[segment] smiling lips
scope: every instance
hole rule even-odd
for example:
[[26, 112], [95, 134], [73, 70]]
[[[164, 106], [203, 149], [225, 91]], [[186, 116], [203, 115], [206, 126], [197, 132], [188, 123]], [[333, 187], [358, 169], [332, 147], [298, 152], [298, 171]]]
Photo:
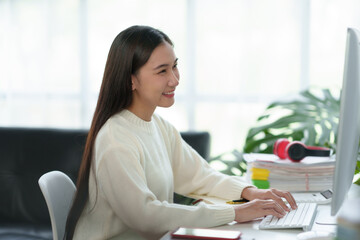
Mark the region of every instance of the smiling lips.
[[163, 93], [162, 95], [168, 98], [170, 98], [174, 97], [175, 93], [174, 95], [175, 90], [172, 91]]

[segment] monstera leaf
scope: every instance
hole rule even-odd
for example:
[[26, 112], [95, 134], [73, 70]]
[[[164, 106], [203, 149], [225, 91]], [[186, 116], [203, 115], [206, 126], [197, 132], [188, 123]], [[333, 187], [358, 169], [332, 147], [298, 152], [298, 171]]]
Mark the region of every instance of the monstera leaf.
[[[336, 145], [340, 106], [340, 92], [337, 92], [336, 96], [328, 89], [309, 89], [299, 93], [299, 94], [290, 100], [277, 101], [270, 104], [262, 115], [257, 120], [256, 125], [248, 131], [243, 151], [245, 153], [272, 153], [275, 141], [280, 138], [286, 138], [293, 142], [295, 140], [304, 142], [306, 145], [317, 146], [322, 146], [330, 148], [336, 153]], [[235, 150], [231, 154], [233, 157], [228, 160], [226, 156], [230, 154], [219, 155], [210, 160], [215, 163], [220, 162], [224, 165], [222, 172], [232, 175], [242, 175], [246, 170], [246, 163], [242, 157], [242, 153]], [[360, 162], [358, 160], [354, 178], [354, 183], [360, 185]]]
[[[310, 89], [302, 92], [292, 100], [286, 101], [278, 101], [270, 104], [263, 115], [258, 118], [256, 126], [249, 130], [244, 148], [245, 153], [255, 152], [260, 153], [272, 153], [275, 141], [280, 138], [287, 138], [293, 141], [295, 140], [304, 142], [306, 145], [317, 146], [322, 146], [332, 148], [336, 153], [336, 145], [338, 124], [339, 120], [340, 104], [340, 94], [336, 97], [332, 94], [330, 90], [326, 89], [318, 90]], [[354, 176], [354, 183], [360, 186], [360, 161], [358, 161]]]
[[269, 105], [264, 114], [257, 119], [257, 124], [249, 130], [244, 148], [244, 152], [248, 153], [252, 152], [263, 153], [272, 153], [273, 143], [280, 138], [287, 138], [292, 141], [296, 140], [301, 141], [308, 145], [317, 146], [323, 146], [331, 148], [335, 151], [335, 147], [339, 114], [340, 106], [340, 98], [333, 95], [330, 90], [326, 89], [318, 90], [314, 89], [310, 89], [302, 92], [292, 100], [277, 101]]

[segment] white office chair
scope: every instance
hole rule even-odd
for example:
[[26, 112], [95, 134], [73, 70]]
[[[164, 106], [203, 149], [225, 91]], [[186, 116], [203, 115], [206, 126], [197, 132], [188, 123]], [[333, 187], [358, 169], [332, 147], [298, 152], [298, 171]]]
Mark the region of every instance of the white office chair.
[[76, 188], [74, 184], [70, 178], [65, 174], [59, 171], [51, 171], [41, 176], [38, 182], [41, 190], [43, 194], [49, 211], [51, 221], [53, 236], [53, 240], [62, 240], [64, 236], [67, 217], [69, 211], [71, 206], [74, 194], [75, 194]]

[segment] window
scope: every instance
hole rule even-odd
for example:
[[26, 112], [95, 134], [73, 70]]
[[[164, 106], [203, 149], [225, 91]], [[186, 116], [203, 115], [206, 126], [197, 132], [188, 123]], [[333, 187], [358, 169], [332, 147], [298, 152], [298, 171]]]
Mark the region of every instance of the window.
[[271, 0], [223, 0], [112, 0], [106, 1], [84, 0], [41, 1], [29, 0], [0, 0], [0, 126], [58, 127], [63, 128], [89, 128], [101, 82], [108, 51], [113, 40], [120, 31], [134, 24], [149, 25], [163, 30], [174, 41], [181, 75], [180, 84], [176, 92], [176, 104], [170, 109], [157, 109], [158, 113], [171, 122], [181, 131], [191, 130], [210, 131], [212, 138], [212, 156], [236, 148], [241, 150], [248, 130], [271, 101], [293, 95], [307, 87], [337, 88], [341, 87], [347, 26], [360, 28], [360, 19], [357, 14], [360, 9], [360, 2], [355, 0]]

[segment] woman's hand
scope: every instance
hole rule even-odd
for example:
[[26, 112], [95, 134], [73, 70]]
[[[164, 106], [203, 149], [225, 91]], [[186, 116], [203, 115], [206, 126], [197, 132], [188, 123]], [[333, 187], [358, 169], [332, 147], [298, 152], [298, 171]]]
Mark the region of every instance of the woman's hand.
[[272, 215], [277, 217], [280, 218], [284, 216], [285, 216], [286, 212], [278, 203], [272, 200], [264, 200], [256, 199], [247, 203], [241, 204], [234, 207], [235, 211], [235, 221], [240, 222], [244, 222], [248, 221], [268, 215]]
[[285, 198], [286, 200], [290, 205], [292, 209], [296, 209], [297, 205], [295, 200], [291, 194], [291, 193], [287, 191], [283, 191], [275, 189], [258, 189], [254, 187], [248, 187], [243, 190], [241, 197], [251, 201], [255, 199], [266, 200], [270, 200], [270, 199], [277, 203], [281, 208], [287, 211], [291, 210], [287, 207], [282, 198]]

